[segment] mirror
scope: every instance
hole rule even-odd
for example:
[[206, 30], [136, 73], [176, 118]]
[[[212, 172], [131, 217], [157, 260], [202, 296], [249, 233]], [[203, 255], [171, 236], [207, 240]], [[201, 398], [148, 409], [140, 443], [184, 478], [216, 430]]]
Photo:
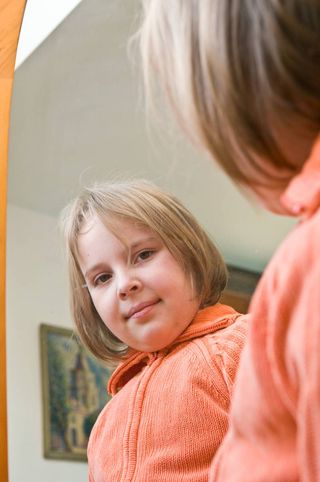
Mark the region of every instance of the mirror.
[[72, 326], [68, 308], [68, 294], [66, 273], [57, 222], [60, 210], [77, 192], [80, 185], [113, 177], [147, 177], [176, 194], [194, 213], [211, 234], [230, 264], [257, 271], [262, 270], [277, 245], [292, 225], [292, 221], [267, 214], [249, 203], [211, 162], [194, 151], [179, 134], [155, 134], [156, 129], [148, 130], [141, 95], [141, 83], [137, 70], [128, 59], [127, 40], [136, 29], [139, 11], [139, 0], [83, 0], [16, 70], [11, 112], [8, 214], [7, 336], [9, 465], [10, 482], [25, 482], [87, 481], [86, 463], [43, 459], [41, 372], [39, 346], [39, 324], [44, 323], [67, 328]]

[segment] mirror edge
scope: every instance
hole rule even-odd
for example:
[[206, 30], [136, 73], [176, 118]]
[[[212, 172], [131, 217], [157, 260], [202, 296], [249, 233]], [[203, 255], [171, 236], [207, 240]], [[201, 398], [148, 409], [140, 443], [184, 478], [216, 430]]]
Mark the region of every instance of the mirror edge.
[[6, 331], [5, 290], [6, 268], [6, 210], [7, 176], [8, 138], [9, 130], [10, 106], [17, 46], [26, 3], [27, 0], [15, 0], [14, 2], [6, 0], [0, 0], [0, 268], [1, 272], [0, 281], [0, 452], [1, 482], [8, 482], [8, 453], [7, 430], [7, 407], [6, 384]]

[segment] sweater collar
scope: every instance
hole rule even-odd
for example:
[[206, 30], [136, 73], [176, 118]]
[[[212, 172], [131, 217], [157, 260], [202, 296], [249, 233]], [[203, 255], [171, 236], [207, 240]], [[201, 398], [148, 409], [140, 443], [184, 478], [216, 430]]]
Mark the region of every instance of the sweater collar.
[[132, 378], [146, 365], [150, 364], [154, 359], [160, 355], [168, 353], [175, 345], [215, 332], [232, 324], [235, 318], [239, 315], [234, 309], [228, 306], [219, 304], [200, 310], [190, 324], [170, 346], [156, 353], [134, 351], [125, 361], [120, 364], [109, 379], [108, 390], [110, 394], [114, 395]]
[[292, 215], [307, 218], [311, 216], [320, 206], [320, 134], [315, 142], [310, 155], [299, 174], [292, 179], [281, 198], [281, 202], [289, 211]]

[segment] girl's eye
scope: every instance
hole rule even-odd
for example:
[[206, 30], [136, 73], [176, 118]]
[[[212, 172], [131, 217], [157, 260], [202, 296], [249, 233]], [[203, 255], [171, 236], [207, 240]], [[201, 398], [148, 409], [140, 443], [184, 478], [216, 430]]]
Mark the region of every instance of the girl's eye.
[[98, 276], [94, 279], [94, 286], [105, 284], [111, 279], [111, 275], [106, 273], [105, 273]]
[[136, 259], [138, 260], [136, 261], [144, 261], [150, 258], [155, 252], [154, 250], [144, 250], [139, 253], [138, 254]]

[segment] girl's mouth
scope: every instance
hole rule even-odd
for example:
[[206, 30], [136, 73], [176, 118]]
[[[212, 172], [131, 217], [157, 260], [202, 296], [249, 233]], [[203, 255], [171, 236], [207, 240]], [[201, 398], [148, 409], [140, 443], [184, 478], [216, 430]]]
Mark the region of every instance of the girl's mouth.
[[160, 300], [156, 299], [158, 300], [153, 300], [145, 302], [140, 303], [132, 307], [129, 311], [127, 317], [127, 319], [131, 318], [132, 319], [137, 319], [146, 315], [157, 305]]

